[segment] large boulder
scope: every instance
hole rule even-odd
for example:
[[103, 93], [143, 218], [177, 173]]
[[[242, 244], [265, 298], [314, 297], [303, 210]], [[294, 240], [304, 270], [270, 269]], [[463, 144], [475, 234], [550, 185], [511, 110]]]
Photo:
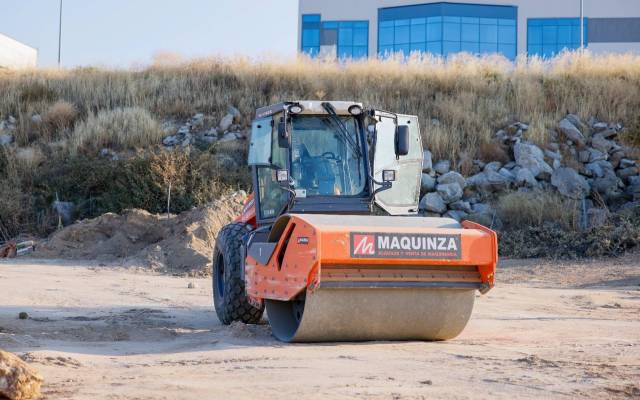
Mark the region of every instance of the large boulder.
[[461, 199], [463, 195], [463, 189], [458, 183], [454, 182], [452, 183], [442, 184], [438, 184], [436, 188], [437, 192], [445, 203], [449, 204], [457, 201]]
[[457, 183], [463, 189], [466, 185], [466, 181], [464, 177], [459, 173], [454, 171], [450, 171], [440, 176], [437, 180], [438, 184], [444, 184]]
[[617, 176], [623, 179], [625, 179], [639, 174], [640, 173], [640, 169], [638, 167], [632, 166], [633, 167], [628, 167], [623, 169], [619, 169], [617, 172]]
[[477, 188], [482, 192], [486, 193], [490, 193], [494, 192], [501, 191], [509, 187], [509, 180], [497, 172], [491, 170], [487, 170], [487, 171], [474, 175], [468, 178], [467, 181], [468, 186]]
[[473, 211], [470, 203], [466, 201], [459, 200], [448, 205], [451, 210], [462, 211], [468, 214], [472, 212]]
[[449, 160], [441, 160], [436, 163], [433, 168], [436, 172], [437, 173], [441, 175], [445, 174], [450, 171], [451, 163]]
[[528, 169], [524, 168], [520, 168], [516, 174], [516, 184], [519, 186], [523, 186], [527, 187], [534, 188], [538, 186], [538, 182], [536, 181], [535, 177], [532, 172]]
[[432, 192], [434, 193], [427, 193], [421, 200], [419, 205], [419, 209], [423, 211], [431, 212], [439, 214], [443, 214], [447, 209], [447, 205], [443, 200], [438, 193]]
[[0, 398], [5, 397], [11, 400], [25, 400], [38, 398], [40, 394], [40, 389], [43, 379], [37, 371], [13, 354], [0, 350]]
[[533, 144], [522, 142], [514, 145], [514, 154], [516, 163], [521, 167], [529, 169], [534, 176], [535, 177], [539, 177], [545, 173], [549, 174], [553, 173], [553, 169], [544, 160], [544, 154], [540, 148]]
[[604, 136], [600, 134], [597, 134], [593, 136], [592, 141], [592, 147], [604, 153], [608, 153], [613, 147], [614, 149], [615, 144], [613, 141], [607, 140]]
[[421, 179], [421, 190], [424, 192], [431, 192], [435, 190], [436, 184], [436, 179], [428, 174], [424, 173], [423, 172]]
[[561, 194], [572, 199], [581, 199], [587, 196], [590, 191], [590, 187], [587, 181], [574, 170], [570, 168], [559, 168], [554, 171], [551, 177], [551, 184], [558, 189]]
[[585, 170], [592, 176], [597, 178], [604, 177], [608, 170], [609, 171], [613, 172], [614, 168], [610, 162], [602, 160], [594, 162], [585, 165]]
[[444, 216], [450, 218], [454, 219], [459, 222], [466, 218], [468, 215], [466, 212], [458, 210], [450, 210], [446, 212]]
[[423, 155], [423, 160], [422, 171], [428, 173], [429, 171], [430, 173], [433, 168], [432, 153], [428, 150], [424, 150]]
[[581, 146], [585, 146], [585, 139], [583, 135], [579, 129], [571, 122], [569, 118], [566, 118], [559, 122], [559, 130], [570, 140], [576, 144]]

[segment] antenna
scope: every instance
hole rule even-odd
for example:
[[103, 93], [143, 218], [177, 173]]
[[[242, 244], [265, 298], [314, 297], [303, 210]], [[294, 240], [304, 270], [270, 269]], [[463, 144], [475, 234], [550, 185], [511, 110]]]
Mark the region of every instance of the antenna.
[[60, 67], [61, 63], [61, 49], [62, 29], [62, 16], [63, 0], [60, 0], [59, 11], [59, 23], [58, 52], [58, 67]]

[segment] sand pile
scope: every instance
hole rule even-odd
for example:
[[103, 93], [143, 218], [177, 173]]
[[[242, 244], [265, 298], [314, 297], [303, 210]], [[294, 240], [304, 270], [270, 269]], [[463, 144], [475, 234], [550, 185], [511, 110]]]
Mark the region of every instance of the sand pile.
[[108, 213], [94, 219], [81, 221], [52, 234], [45, 242], [38, 246], [35, 257], [96, 260], [106, 262], [122, 261], [123, 265], [144, 267], [163, 272], [196, 275], [209, 274], [211, 269], [212, 250], [219, 230], [239, 214], [246, 197], [246, 192], [240, 191], [224, 197], [209, 205], [173, 216], [159, 215], [152, 214], [143, 210], [133, 209], [120, 214]]

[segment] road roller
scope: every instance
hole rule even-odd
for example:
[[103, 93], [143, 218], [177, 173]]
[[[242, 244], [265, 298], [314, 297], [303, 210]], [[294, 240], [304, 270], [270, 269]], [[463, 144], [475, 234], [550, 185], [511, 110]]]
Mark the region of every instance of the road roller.
[[369, 108], [360, 103], [345, 101], [289, 101], [257, 109], [251, 132], [248, 160], [253, 182], [253, 190], [238, 217], [218, 233], [213, 258], [213, 294], [216, 313], [222, 323], [260, 323], [265, 309], [274, 337], [285, 342], [361, 341], [380, 340], [448, 340], [460, 334], [469, 320], [477, 292], [485, 294], [493, 287], [497, 260], [497, 237], [495, 232], [475, 222], [420, 216], [418, 207], [423, 160], [422, 139], [418, 117]]

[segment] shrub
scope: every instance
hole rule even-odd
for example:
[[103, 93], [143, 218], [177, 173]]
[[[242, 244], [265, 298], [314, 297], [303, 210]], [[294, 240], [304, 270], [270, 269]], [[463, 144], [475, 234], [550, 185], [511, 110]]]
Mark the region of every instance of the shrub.
[[574, 201], [566, 199], [555, 193], [537, 191], [530, 192], [514, 192], [500, 197], [497, 204], [497, 211], [505, 229], [521, 229], [524, 227], [540, 227], [548, 223], [556, 224], [565, 229], [572, 229], [577, 226], [578, 204]]
[[90, 114], [86, 121], [77, 124], [70, 138], [70, 148], [73, 153], [81, 149], [88, 150], [98, 150], [105, 147], [117, 150], [132, 149], [145, 146], [152, 146], [162, 140], [164, 133], [159, 124], [148, 111], [138, 107], [130, 107], [99, 111], [96, 115]]
[[49, 107], [43, 117], [43, 122], [53, 138], [58, 132], [73, 128], [78, 115], [78, 109], [72, 104], [65, 101], [58, 101]]

